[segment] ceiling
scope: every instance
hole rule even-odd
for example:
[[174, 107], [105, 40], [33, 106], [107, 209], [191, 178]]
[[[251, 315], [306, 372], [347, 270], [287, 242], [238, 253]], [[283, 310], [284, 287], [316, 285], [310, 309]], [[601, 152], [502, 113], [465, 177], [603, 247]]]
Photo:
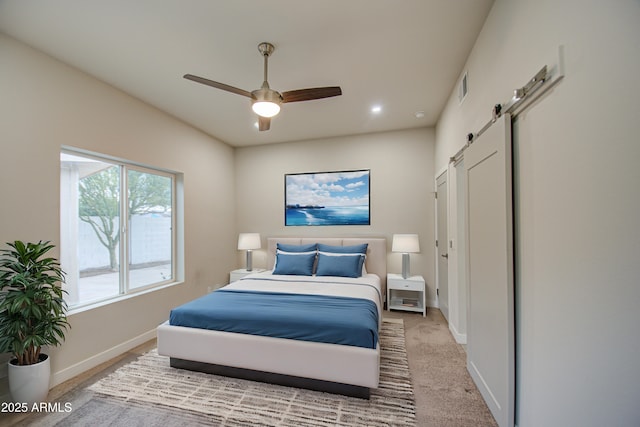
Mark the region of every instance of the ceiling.
[[[0, 31], [40, 50], [154, 106], [233, 146], [244, 146], [430, 126], [435, 124], [462, 71], [466, 59], [494, 0], [326, 0], [318, 1], [282, 0], [108, 0], [0, 0]], [[340, 85], [343, 96], [318, 100], [284, 104], [279, 115], [272, 119], [271, 130], [260, 133], [254, 125], [257, 119], [247, 98], [186, 80], [181, 76], [190, 73], [250, 91], [259, 88], [263, 79], [263, 60], [256, 46], [263, 41], [274, 43], [275, 50], [269, 61], [269, 81], [271, 88], [281, 92], [295, 89]], [[370, 112], [375, 104], [382, 108], [378, 114]], [[425, 117], [415, 117], [420, 110]]]

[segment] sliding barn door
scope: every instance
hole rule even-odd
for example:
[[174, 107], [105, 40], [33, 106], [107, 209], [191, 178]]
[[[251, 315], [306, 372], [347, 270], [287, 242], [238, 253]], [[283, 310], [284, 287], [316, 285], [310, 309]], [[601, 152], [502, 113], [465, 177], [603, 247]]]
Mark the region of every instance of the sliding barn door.
[[467, 191], [466, 252], [467, 279], [469, 285], [467, 351], [467, 365], [470, 373], [500, 427], [514, 426], [514, 401], [515, 379], [513, 253], [512, 224], [511, 121], [510, 115], [503, 115], [470, 145], [464, 153], [464, 160]]

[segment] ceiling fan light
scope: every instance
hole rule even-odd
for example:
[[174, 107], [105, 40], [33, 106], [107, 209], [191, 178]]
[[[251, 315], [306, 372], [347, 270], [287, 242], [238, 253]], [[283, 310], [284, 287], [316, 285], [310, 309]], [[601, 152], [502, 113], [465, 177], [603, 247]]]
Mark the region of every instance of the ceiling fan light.
[[280, 106], [276, 103], [268, 101], [255, 101], [252, 105], [253, 111], [260, 116], [269, 118], [274, 116], [278, 114], [280, 110]]

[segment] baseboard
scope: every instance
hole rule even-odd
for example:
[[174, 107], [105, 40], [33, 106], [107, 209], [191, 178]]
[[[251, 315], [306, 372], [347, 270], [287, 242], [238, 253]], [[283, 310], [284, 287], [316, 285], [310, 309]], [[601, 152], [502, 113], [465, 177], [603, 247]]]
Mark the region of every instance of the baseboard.
[[467, 337], [466, 333], [464, 334], [458, 332], [455, 327], [456, 326], [451, 323], [449, 323], [449, 329], [452, 335], [458, 344], [467, 344]]
[[101, 364], [110, 360], [156, 337], [156, 328], [149, 331], [93, 356], [62, 370], [52, 373], [51, 383], [50, 386], [54, 387]]
[[438, 302], [437, 299], [428, 299], [430, 300], [426, 300], [426, 304], [428, 308], [439, 308]]

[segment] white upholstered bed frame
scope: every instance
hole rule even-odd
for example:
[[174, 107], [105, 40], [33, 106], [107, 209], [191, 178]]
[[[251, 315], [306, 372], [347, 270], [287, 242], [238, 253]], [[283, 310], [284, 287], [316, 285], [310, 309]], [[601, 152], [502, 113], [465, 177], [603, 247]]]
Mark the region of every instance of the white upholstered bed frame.
[[[342, 345], [321, 343], [208, 330], [169, 325], [167, 321], [157, 328], [158, 354], [171, 357], [171, 366], [250, 379], [364, 397], [368, 397], [369, 389], [378, 387], [380, 348], [371, 349]], [[319, 238], [305, 237], [301, 238], [285, 237], [281, 238], [268, 238], [268, 265], [272, 266], [275, 259], [276, 244], [280, 242], [290, 244], [321, 243], [346, 246], [364, 243], [369, 244], [365, 265], [367, 272], [377, 274], [381, 281], [382, 299], [386, 293], [386, 240], [382, 238]]]

